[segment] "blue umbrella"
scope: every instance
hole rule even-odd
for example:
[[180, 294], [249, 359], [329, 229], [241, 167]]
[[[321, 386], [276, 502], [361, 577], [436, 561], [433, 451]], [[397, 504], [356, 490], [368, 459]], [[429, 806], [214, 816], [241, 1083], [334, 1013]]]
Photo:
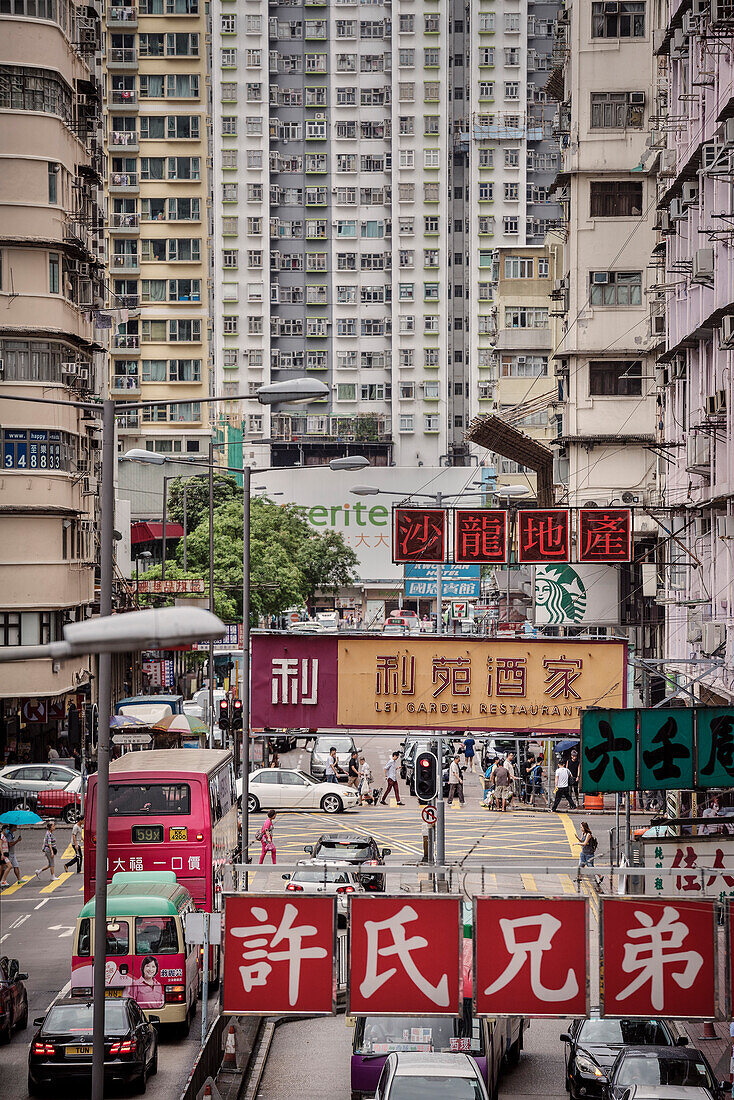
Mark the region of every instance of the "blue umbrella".
[[579, 743], [579, 739], [566, 739], [556, 743], [554, 747], [556, 752], [565, 752], [578, 747]]
[[148, 724], [137, 717], [130, 715], [121, 714], [111, 716], [110, 721], [110, 729], [123, 729], [144, 726]]
[[18, 826], [43, 823], [44, 819], [32, 811], [28, 810], [17, 809], [0, 815], [0, 824], [14, 825]]

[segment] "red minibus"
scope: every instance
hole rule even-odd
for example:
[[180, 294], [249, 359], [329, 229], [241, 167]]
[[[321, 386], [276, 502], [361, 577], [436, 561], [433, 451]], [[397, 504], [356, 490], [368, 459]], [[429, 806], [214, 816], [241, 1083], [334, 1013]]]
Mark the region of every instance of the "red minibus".
[[[119, 871], [173, 871], [179, 883], [190, 891], [197, 909], [211, 912], [220, 908], [225, 868], [235, 860], [238, 848], [238, 830], [233, 757], [231, 751], [196, 749], [167, 749], [128, 753], [110, 763], [108, 881]], [[97, 776], [90, 776], [85, 816], [84, 902], [93, 898], [95, 887]]]

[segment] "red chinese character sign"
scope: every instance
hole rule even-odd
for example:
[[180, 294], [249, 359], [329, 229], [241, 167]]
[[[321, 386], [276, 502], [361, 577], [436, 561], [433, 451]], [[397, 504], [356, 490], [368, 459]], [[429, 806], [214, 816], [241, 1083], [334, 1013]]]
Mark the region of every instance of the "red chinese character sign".
[[566, 509], [520, 509], [518, 513], [517, 555], [519, 563], [533, 564], [551, 562], [568, 562], [570, 558], [570, 512]]
[[544, 1017], [586, 1016], [588, 1011], [587, 990], [587, 954], [588, 914], [586, 897], [544, 899], [479, 897], [474, 900], [475, 948], [474, 995], [477, 1015], [518, 1015]]
[[354, 894], [350, 900], [350, 960], [348, 1013], [352, 1015], [439, 1016], [460, 1015], [461, 901], [460, 897], [360, 897]]
[[581, 563], [601, 563], [628, 562], [632, 560], [632, 513], [630, 509], [589, 509], [581, 508], [578, 515], [577, 550], [577, 561]]
[[604, 961], [603, 1006], [602, 1015], [616, 1017], [716, 1018], [717, 1014], [716, 986], [717, 966], [715, 909], [712, 901], [682, 899], [606, 898], [602, 900], [602, 956]]
[[461, 564], [502, 563], [507, 562], [507, 512], [502, 510], [480, 509], [465, 510], [457, 508], [454, 512], [454, 561]]
[[419, 562], [428, 563], [443, 563], [446, 557], [447, 529], [447, 512], [443, 509], [396, 507], [393, 516], [393, 560], [397, 563]]
[[332, 1014], [335, 1010], [335, 897], [260, 895], [249, 894], [225, 897], [224, 979], [223, 1012], [234, 1014], [272, 1015], [301, 1013]]

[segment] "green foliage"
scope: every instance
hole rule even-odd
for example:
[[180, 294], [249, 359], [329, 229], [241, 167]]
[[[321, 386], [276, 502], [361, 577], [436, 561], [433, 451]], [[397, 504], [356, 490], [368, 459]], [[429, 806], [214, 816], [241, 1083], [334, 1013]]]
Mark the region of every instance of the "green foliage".
[[[209, 509], [209, 485], [208, 472], [203, 471], [201, 476], [178, 478], [168, 485], [168, 514], [171, 521], [183, 524], [183, 486], [186, 486], [186, 527], [190, 534], [201, 522], [208, 521]], [[242, 489], [232, 475], [214, 471], [214, 510], [232, 500], [242, 500]]]

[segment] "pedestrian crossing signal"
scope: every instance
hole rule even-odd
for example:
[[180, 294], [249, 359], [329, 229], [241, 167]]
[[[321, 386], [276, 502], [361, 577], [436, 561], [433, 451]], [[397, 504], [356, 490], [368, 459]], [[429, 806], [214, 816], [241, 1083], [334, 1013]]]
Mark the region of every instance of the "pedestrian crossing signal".
[[424, 802], [429, 802], [436, 798], [438, 793], [438, 763], [436, 755], [431, 752], [423, 752], [416, 758], [415, 777], [415, 789], [418, 800]]
[[235, 699], [232, 705], [232, 730], [241, 730], [243, 727], [243, 705], [241, 700]]

